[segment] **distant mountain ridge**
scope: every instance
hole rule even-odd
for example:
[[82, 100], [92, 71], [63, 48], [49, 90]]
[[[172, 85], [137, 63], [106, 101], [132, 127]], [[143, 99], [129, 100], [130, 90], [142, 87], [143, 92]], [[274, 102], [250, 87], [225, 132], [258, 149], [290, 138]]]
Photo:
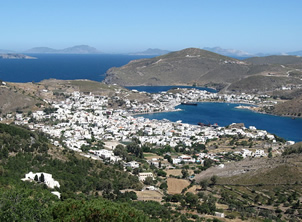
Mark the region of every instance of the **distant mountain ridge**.
[[40, 54], [38, 53], [45, 54], [43, 53], [54, 54], [93, 54], [100, 54], [101, 52], [95, 48], [87, 45], [79, 45], [71, 47], [70, 47], [63, 49], [59, 49], [59, 50], [47, 47], [35, 47], [24, 52], [27, 53], [35, 53]]
[[209, 51], [219, 54], [231, 57], [251, 57], [256, 56], [252, 54], [241, 50], [231, 49], [224, 49], [220, 47], [205, 47], [202, 49]]
[[171, 51], [159, 49], [157, 48], [148, 48], [147, 50], [140, 52], [133, 53], [129, 53], [129, 55], [162, 55], [170, 53]]
[[289, 52], [286, 54], [291, 55], [302, 56], [302, 50], [299, 51]]
[[269, 53], [257, 53], [255, 54], [247, 52], [241, 50], [233, 49], [226, 49], [219, 47], [205, 47], [202, 49], [209, 51], [223, 55], [236, 58], [241, 58], [247, 57], [245, 58], [256, 57], [264, 57], [268, 56], [285, 55], [302, 56], [302, 50], [298, 51], [290, 52]]

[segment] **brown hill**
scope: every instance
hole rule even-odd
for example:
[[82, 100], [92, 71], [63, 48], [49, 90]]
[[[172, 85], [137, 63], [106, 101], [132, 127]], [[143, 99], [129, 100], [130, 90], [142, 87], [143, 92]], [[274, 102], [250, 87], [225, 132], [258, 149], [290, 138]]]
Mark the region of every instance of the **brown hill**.
[[280, 115], [294, 116], [298, 117], [302, 117], [302, 95], [299, 96], [289, 101], [275, 105], [273, 110], [272, 111], [273, 114]]
[[227, 89], [228, 91], [239, 92], [265, 93], [270, 92], [283, 88], [281, 87], [283, 86], [299, 84], [302, 84], [302, 80], [285, 76], [281, 76], [257, 75], [252, 75], [254, 76], [249, 76], [233, 83]]
[[296, 64], [301, 63], [302, 65], [302, 57], [297, 56], [281, 55], [272, 55], [274, 56], [258, 57], [254, 57], [246, 59], [244, 61], [255, 64], [259, 65], [268, 64], [277, 64], [281, 65]]
[[[295, 83], [299, 76], [290, 76], [288, 72], [292, 69], [283, 65], [267, 64], [268, 63], [253, 64], [247, 61], [242, 61], [197, 48], [190, 48], [149, 59], [145, 59], [132, 61], [126, 65], [119, 68], [112, 68], [107, 71], [107, 75], [104, 81], [106, 83], [114, 83], [125, 86], [142, 85], [190, 85], [194, 84], [199, 85], [225, 86], [225, 90], [238, 91], [248, 91], [252, 89], [256, 89], [256, 91], [262, 91], [263, 87], [258, 87], [258, 82], [262, 81], [262, 76], [267, 76], [267, 79], [273, 79], [265, 82], [272, 85], [266, 86], [269, 90], [274, 89], [280, 85], [285, 85], [289, 83]], [[254, 79], [248, 87], [241, 87], [239, 83], [233, 87], [231, 84], [242, 81], [251, 76], [255, 76]], [[276, 80], [279, 84], [273, 84]], [[228, 90], [227, 86], [232, 86]], [[245, 81], [249, 82], [249, 79]]]
[[39, 100], [30, 93], [26, 91], [20, 89], [9, 85], [5, 86], [2, 85], [0, 88], [0, 109], [2, 114], [5, 114], [11, 112], [26, 110], [30, 110], [36, 103], [40, 102]]
[[[117, 85], [109, 85], [99, 82], [88, 80], [67, 80], [47, 79], [49, 80], [44, 80], [38, 83], [5, 83], [3, 84], [0, 80], [0, 111], [4, 114], [18, 111], [22, 112], [31, 110], [35, 110], [42, 107], [40, 105], [48, 106], [46, 101], [66, 99], [66, 93], [68, 94], [77, 91], [84, 93], [92, 93], [96, 95], [109, 96], [107, 97], [113, 98], [116, 96], [121, 97], [125, 96], [130, 100], [134, 100], [148, 102], [151, 100], [145, 94], [135, 93], [128, 90]], [[112, 107], [119, 103], [118, 101], [110, 100]]]
[[[242, 75], [242, 73], [246, 73], [248, 69], [245, 63], [238, 60], [207, 51], [194, 48], [187, 49], [171, 53], [153, 58], [133, 61], [126, 65], [120, 68], [112, 68], [108, 70], [105, 82], [108, 83], [116, 83], [122, 85], [169, 85], [198, 84], [203, 85], [211, 82], [216, 83], [220, 83], [231, 82]], [[224, 75], [220, 75], [223, 71]]]
[[216, 167], [212, 167], [202, 172], [195, 177], [196, 181], [198, 182], [202, 180], [210, 178], [215, 175], [221, 178], [221, 183], [224, 184], [271, 184], [284, 184], [288, 183], [292, 184], [298, 181], [300, 184], [302, 181], [302, 163], [301, 165], [302, 155], [300, 154], [290, 154], [292, 155], [273, 157], [275, 158], [261, 158], [245, 159], [241, 161], [237, 162], [226, 163], [224, 168]]

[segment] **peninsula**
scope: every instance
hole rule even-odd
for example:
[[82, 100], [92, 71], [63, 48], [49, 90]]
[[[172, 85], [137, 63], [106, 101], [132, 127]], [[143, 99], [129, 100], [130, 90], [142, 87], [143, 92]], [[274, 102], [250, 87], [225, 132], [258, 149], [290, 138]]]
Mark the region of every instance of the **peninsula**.
[[36, 59], [38, 58], [22, 54], [12, 53], [7, 53], [3, 54], [0, 54], [0, 59]]
[[119, 68], [112, 68], [107, 71], [107, 75], [105, 79], [105, 83], [114, 83], [125, 86], [144, 85], [194, 85], [211, 87], [228, 92], [265, 93], [287, 87], [298, 88], [302, 86], [302, 58], [294, 56], [283, 56], [255, 58], [243, 60], [239, 60], [197, 48], [189, 48], [183, 50], [152, 58], [132, 61], [126, 65]]

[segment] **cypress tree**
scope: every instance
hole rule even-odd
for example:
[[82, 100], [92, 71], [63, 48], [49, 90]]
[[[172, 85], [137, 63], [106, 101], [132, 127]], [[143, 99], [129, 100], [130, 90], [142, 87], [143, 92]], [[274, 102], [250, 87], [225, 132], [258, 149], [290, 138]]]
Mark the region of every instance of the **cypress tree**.
[[42, 173], [40, 177], [40, 182], [44, 183], [45, 181], [44, 174]]

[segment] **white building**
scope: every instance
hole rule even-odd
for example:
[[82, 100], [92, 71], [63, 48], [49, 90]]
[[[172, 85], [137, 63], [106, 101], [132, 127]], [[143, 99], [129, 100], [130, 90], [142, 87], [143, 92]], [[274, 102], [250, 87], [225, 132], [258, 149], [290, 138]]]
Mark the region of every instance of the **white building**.
[[139, 163], [135, 161], [133, 161], [125, 163], [125, 167], [131, 167], [132, 169], [137, 168], [139, 168]]
[[38, 179], [39, 180], [40, 180], [42, 173], [44, 176], [44, 184], [45, 184], [50, 188], [54, 189], [54, 187], [58, 187], [59, 189], [60, 185], [59, 182], [54, 180], [52, 177], [52, 174], [50, 174], [42, 172], [36, 173], [30, 172], [24, 176], [26, 177], [21, 180], [26, 181], [34, 181], [34, 179], [37, 175]]
[[146, 181], [144, 180], [148, 177], [151, 177], [153, 180], [154, 177], [152, 172], [142, 172], [144, 173], [139, 173], [139, 180], [142, 181]]

